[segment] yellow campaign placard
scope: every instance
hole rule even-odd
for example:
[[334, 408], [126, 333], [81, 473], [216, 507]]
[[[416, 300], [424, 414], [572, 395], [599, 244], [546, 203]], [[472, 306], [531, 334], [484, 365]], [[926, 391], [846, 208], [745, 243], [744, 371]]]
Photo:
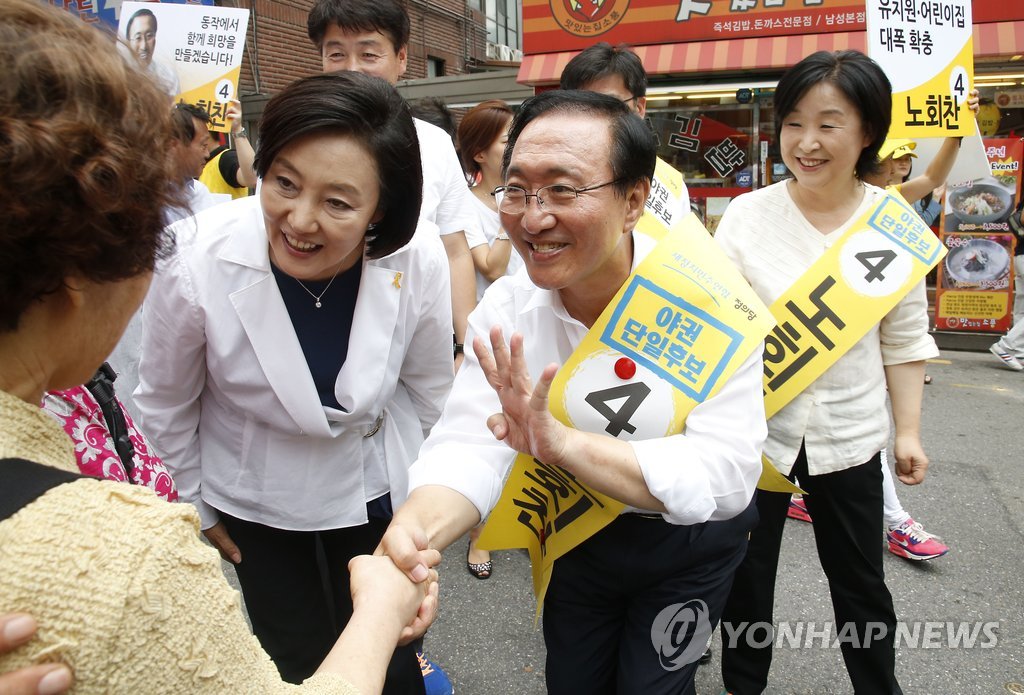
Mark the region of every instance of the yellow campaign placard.
[[893, 2], [889, 0], [866, 0], [868, 53], [884, 69], [892, 84], [893, 115], [888, 138], [916, 138], [974, 135], [977, 123], [966, 104], [973, 76], [972, 0], [958, 0]]
[[679, 212], [682, 208], [684, 215], [689, 213], [689, 200], [683, 201], [683, 178], [679, 172], [659, 157], [656, 162], [656, 167], [650, 194], [645, 203], [645, 211], [636, 227], [636, 231], [659, 240], [678, 222]]
[[184, 102], [201, 107], [211, 115], [210, 130], [227, 132], [232, 128], [226, 117], [227, 103], [236, 98], [249, 11], [243, 8], [183, 4], [140, 2], [130, 0], [121, 4], [118, 32], [126, 41], [126, 46], [173, 102]]
[[213, 81], [199, 86], [194, 89], [179, 95], [178, 101], [195, 105], [205, 110], [212, 117], [208, 130], [220, 132], [230, 132], [231, 124], [227, 119], [227, 111], [230, 99], [224, 99], [225, 94], [233, 95], [233, 87], [226, 90], [225, 85], [237, 85], [240, 77], [240, 67], [236, 67], [229, 72], [219, 76]]
[[[679, 210], [683, 196], [683, 177], [679, 172], [661, 158], [657, 158], [654, 178], [652, 182], [652, 191], [646, 202], [645, 210], [635, 230], [656, 239], [661, 239], [667, 231], [671, 229], [674, 212]], [[772, 492], [793, 493], [804, 492], [783, 476], [767, 459], [763, 459], [761, 476], [757, 485], [758, 489]], [[685, 205], [688, 209], [688, 198]]]
[[[552, 385], [549, 406], [553, 415], [568, 426], [629, 441], [682, 433], [687, 414], [698, 404], [712, 396], [758, 346], [774, 322], [767, 309], [692, 213], [663, 237], [654, 250], [640, 263], [557, 374]], [[486, 549], [529, 548], [538, 616], [554, 561], [614, 520], [625, 505], [586, 487], [567, 472], [521, 453], [516, 459], [496, 507], [491, 513], [479, 542]]]
[[903, 199], [890, 192], [862, 215], [810, 269], [773, 303], [771, 310], [778, 323], [765, 339], [764, 376], [766, 416], [770, 418], [828, 369], [892, 309], [948, 252], [925, 223]]

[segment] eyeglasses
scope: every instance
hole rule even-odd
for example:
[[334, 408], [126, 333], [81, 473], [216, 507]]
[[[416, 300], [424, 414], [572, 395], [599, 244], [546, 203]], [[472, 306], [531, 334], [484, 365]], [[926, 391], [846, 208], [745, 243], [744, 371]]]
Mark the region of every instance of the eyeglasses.
[[580, 193], [587, 193], [611, 185], [620, 183], [622, 178], [604, 183], [579, 189], [565, 184], [553, 184], [542, 187], [535, 193], [531, 194], [521, 187], [517, 186], [499, 186], [492, 191], [491, 195], [496, 197], [499, 211], [508, 214], [516, 215], [525, 213], [530, 198], [536, 198], [539, 206], [544, 210], [550, 213], [557, 213], [572, 208]]

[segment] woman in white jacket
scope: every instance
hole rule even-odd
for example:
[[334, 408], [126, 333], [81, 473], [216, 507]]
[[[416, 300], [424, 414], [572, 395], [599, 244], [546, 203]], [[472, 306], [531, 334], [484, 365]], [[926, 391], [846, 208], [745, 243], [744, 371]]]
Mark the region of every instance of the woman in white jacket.
[[[206, 536], [236, 568], [254, 631], [287, 680], [300, 682], [315, 670], [351, 615], [346, 567], [351, 556], [373, 551], [407, 488], [407, 467], [439, 414], [452, 380], [449, 280], [444, 251], [436, 233], [415, 233], [422, 189], [416, 134], [407, 106], [391, 86], [358, 73], [319, 75], [294, 83], [269, 101], [263, 116], [255, 167], [263, 182], [259, 196], [225, 204], [176, 225], [178, 252], [156, 275], [145, 307], [140, 382], [135, 398], [147, 432], [175, 477], [182, 499], [197, 505]], [[395, 656], [385, 692], [422, 692], [422, 679], [412, 649]]]

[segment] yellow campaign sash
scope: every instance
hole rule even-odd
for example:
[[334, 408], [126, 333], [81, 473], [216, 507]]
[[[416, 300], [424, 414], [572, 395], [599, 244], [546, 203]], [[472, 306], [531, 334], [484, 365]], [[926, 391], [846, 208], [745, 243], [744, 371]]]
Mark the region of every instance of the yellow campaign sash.
[[[582, 431], [600, 432], [629, 441], [679, 434], [691, 409], [714, 394], [758, 346], [774, 322], [769, 311], [691, 213], [660, 240], [654, 250], [640, 263], [554, 378], [548, 408], [559, 421]], [[554, 561], [610, 523], [624, 507], [622, 503], [586, 487], [564, 470], [519, 453], [480, 539], [480, 546], [492, 550], [525, 547], [530, 551], [538, 616]]]
[[812, 265], [770, 308], [777, 324], [765, 339], [764, 364], [765, 415], [770, 419], [828, 369], [875, 325], [943, 258], [947, 251], [921, 218], [900, 196], [889, 193], [857, 219], [829, 250]]
[[[652, 182], [652, 190], [645, 204], [645, 210], [636, 227], [637, 231], [659, 240], [671, 229], [673, 219], [678, 216], [683, 190], [683, 179], [680, 173], [662, 159], [657, 157], [655, 175]], [[786, 478], [765, 458], [762, 462], [762, 473], [756, 487], [762, 490], [787, 493], [803, 492]], [[688, 203], [683, 209], [690, 215]]]

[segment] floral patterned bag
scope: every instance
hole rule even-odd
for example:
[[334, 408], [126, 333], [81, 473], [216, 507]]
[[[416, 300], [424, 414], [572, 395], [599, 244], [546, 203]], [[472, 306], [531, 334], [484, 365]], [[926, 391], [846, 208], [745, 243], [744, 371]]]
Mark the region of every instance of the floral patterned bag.
[[113, 382], [117, 377], [108, 364], [104, 363], [89, 384], [61, 391], [49, 391], [44, 396], [42, 407], [55, 418], [74, 443], [79, 470], [85, 475], [122, 482], [128, 482], [151, 488], [163, 499], [172, 502], [177, 500], [178, 494], [170, 474], [114, 393]]

